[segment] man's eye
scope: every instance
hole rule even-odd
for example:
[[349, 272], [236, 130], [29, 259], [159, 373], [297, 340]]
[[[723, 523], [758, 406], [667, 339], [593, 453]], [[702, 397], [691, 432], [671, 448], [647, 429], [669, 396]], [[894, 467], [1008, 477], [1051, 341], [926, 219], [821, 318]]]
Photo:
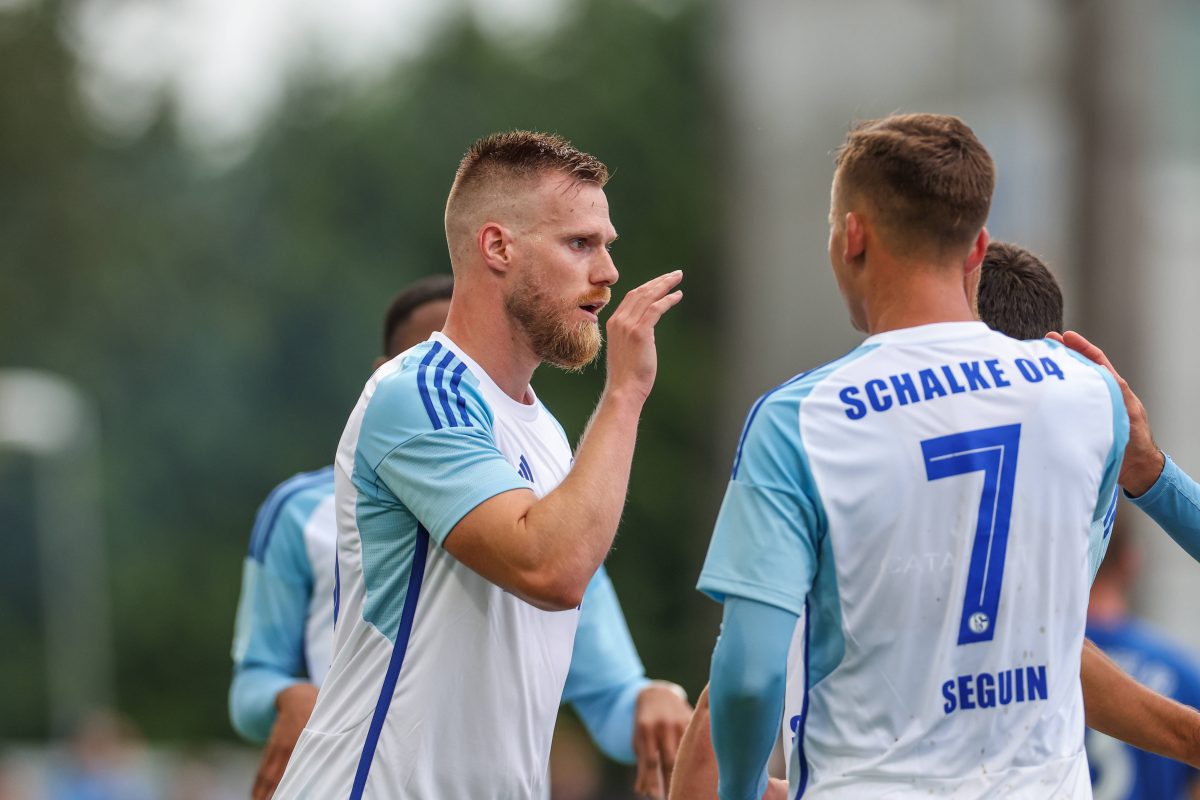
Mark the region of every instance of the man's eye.
[[586, 238], [576, 237], [570, 240], [569, 244], [572, 249], [578, 250], [582, 250], [586, 249], [588, 243]]

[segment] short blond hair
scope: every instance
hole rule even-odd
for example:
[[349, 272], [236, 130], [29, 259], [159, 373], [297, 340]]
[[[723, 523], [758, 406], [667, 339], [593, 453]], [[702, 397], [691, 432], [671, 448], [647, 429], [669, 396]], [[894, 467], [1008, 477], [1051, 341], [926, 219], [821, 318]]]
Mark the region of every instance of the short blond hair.
[[480, 220], [472, 218], [481, 208], [510, 200], [515, 196], [521, 183], [530, 184], [545, 174], [556, 172], [577, 183], [589, 183], [602, 186], [608, 181], [609, 173], [607, 167], [595, 157], [574, 147], [566, 139], [554, 134], [521, 130], [490, 134], [473, 143], [460, 162], [448, 198], [445, 213], [445, 228], [453, 266], [457, 271], [456, 252], [456, 234], [460, 245], [466, 244], [462, 237], [470, 234], [468, 226]]

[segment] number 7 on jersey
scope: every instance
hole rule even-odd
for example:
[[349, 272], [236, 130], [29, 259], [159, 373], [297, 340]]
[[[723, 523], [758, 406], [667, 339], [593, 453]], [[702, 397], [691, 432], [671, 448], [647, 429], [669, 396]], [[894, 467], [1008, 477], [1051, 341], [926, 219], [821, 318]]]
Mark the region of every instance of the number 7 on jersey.
[[924, 440], [921, 444], [927, 476], [930, 481], [982, 471], [985, 475], [970, 560], [958, 640], [959, 645], [992, 640], [1002, 584], [1015, 480], [1021, 425], [1015, 424], [970, 431]]

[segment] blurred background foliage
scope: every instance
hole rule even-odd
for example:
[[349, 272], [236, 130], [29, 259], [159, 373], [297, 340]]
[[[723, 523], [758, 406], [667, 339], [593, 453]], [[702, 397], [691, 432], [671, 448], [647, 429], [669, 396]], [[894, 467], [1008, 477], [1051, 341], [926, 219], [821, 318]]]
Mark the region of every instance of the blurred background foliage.
[[[448, 270], [442, 226], [443, 202], [460, 155], [475, 137], [515, 126], [557, 131], [608, 163], [615, 175], [607, 190], [620, 240], [614, 255], [623, 275], [616, 294], [673, 267], [686, 267], [685, 302], [660, 329], [660, 380], [643, 420], [630, 500], [609, 566], [650, 674], [680, 681], [695, 694], [703, 683], [715, 628], [715, 609], [692, 590], [729, 459], [709, 447], [721, 285], [716, 276], [718, 140], [722, 136], [701, 51], [707, 16], [689, 3], [665, 13], [633, 0], [577, 3], [562, 28], [532, 41], [489, 37], [467, 13], [440, 33], [437, 44], [384, 79], [349, 88], [313, 73], [294, 76], [283, 106], [242, 159], [221, 166], [197, 157], [179, 141], [170, 102], [163, 100], [155, 122], [131, 140], [94, 131], [78, 97], [76, 57], [64, 43], [61, 2], [33, 2], [0, 10], [0, 365], [41, 368], [66, 375], [98, 400], [103, 436], [103, 510], [110, 562], [118, 706], [153, 740], [233, 738], [226, 715], [230, 641], [242, 559], [256, 507], [275, 484], [295, 472], [326, 464], [379, 346], [381, 318], [393, 293], [414, 278]], [[4, 529], [0, 579], [0, 682], [25, 689], [2, 693], [0, 740], [47, 737], [44, 688], [39, 685], [40, 629], [28, 459], [0, 452], [0, 516]], [[577, 439], [603, 383], [603, 369], [594, 367], [577, 377], [542, 368], [534, 386]]]

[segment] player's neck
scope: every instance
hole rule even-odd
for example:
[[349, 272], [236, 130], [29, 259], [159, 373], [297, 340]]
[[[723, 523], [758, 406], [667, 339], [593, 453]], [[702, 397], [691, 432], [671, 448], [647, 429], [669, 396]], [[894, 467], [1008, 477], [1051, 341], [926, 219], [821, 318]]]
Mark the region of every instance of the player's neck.
[[533, 373], [540, 362], [530, 350], [523, 335], [512, 327], [508, 314], [501, 308], [479, 308], [467, 300], [457, 303], [452, 301], [443, 333], [487, 373], [488, 377], [508, 396], [521, 403], [528, 403], [530, 399], [528, 389]]
[[894, 270], [871, 287], [865, 300], [866, 321], [870, 335], [923, 325], [944, 322], [976, 321], [975, 317], [964, 291], [961, 278], [951, 273], [920, 270], [906, 274], [900, 270]]

